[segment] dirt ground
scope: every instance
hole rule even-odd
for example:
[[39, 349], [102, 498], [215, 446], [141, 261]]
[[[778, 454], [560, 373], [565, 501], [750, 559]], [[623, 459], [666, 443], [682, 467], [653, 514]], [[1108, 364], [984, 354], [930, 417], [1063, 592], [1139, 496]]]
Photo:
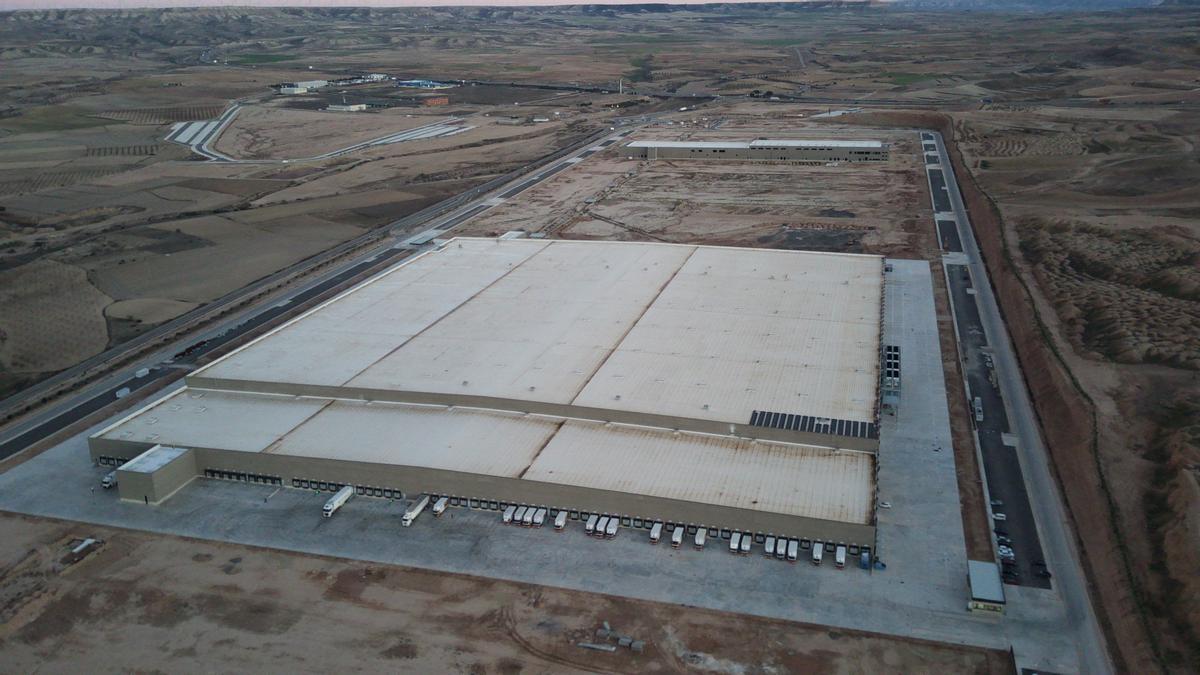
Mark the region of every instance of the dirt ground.
[[[926, 257], [923, 233], [931, 215], [913, 134], [880, 131], [874, 137], [892, 144], [891, 159], [885, 163], [844, 163], [834, 166], [807, 166], [776, 163], [664, 160], [645, 161], [628, 158], [617, 145], [500, 205], [468, 224], [468, 231], [481, 234], [523, 229], [570, 238], [633, 239], [831, 251], [865, 252], [912, 257]], [[785, 128], [764, 117], [761, 125], [738, 132], [715, 132], [693, 127], [683, 132], [656, 130], [636, 134], [629, 139], [743, 140], [756, 137], [815, 138], [844, 132], [793, 124]]]
[[246, 106], [240, 109], [235, 118], [217, 140], [214, 148], [238, 159], [277, 159], [311, 157], [397, 132], [448, 119], [443, 116], [424, 114], [418, 116], [405, 109], [393, 109], [356, 113], [347, 113], [286, 109], [273, 100], [267, 104]]
[[[1014, 668], [1007, 652], [930, 643], [516, 583], [326, 558], [1, 514], [0, 537], [7, 543], [0, 553], [0, 652], [8, 670], [92, 671], [103, 653], [103, 670], [151, 672], [280, 671], [330, 672], [344, 669], [351, 658], [356, 671], [514, 673], [641, 672], [1008, 673]], [[592, 641], [605, 620], [617, 631], [646, 642], [641, 655], [624, 648], [609, 654], [576, 647], [577, 641]], [[97, 538], [104, 543], [77, 563], [69, 554], [73, 541]]]

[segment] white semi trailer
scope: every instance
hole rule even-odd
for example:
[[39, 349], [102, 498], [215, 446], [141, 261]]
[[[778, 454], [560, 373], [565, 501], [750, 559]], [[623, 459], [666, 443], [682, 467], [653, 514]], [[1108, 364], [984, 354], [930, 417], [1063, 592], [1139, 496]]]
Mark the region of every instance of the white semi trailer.
[[445, 511], [448, 505], [448, 498], [443, 496], [436, 500], [432, 509], [432, 511], [435, 517], [440, 517]]
[[343, 487], [325, 503], [322, 512], [323, 517], [329, 518], [353, 496], [355, 491], [353, 487], [348, 485]]
[[402, 517], [402, 526], [409, 527], [420, 514], [429, 504], [429, 495], [422, 495], [410, 508], [406, 510]]

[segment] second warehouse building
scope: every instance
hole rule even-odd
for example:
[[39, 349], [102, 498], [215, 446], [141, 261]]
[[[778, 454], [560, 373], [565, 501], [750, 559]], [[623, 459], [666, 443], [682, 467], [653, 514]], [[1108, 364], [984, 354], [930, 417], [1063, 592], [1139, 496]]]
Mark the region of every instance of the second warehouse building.
[[452, 497], [452, 504], [493, 510], [517, 503], [568, 510], [574, 519], [597, 513], [619, 516], [625, 526], [648, 526], [658, 521], [718, 532], [742, 531], [873, 547], [884, 261], [875, 256], [648, 243], [459, 238], [403, 262], [187, 377], [185, 388], [169, 393], [91, 437], [90, 452], [96, 462], [117, 466], [122, 499], [159, 503], [198, 475], [328, 491], [352, 484], [360, 495], [395, 498], [423, 493]]

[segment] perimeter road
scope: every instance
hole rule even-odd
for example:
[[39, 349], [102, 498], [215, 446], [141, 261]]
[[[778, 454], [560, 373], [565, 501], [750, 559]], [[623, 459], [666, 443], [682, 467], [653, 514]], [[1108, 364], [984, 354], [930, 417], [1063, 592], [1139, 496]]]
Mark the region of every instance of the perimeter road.
[[994, 296], [989, 276], [976, 241], [941, 134], [933, 131], [922, 132], [922, 142], [935, 144], [945, 178], [946, 193], [954, 214], [966, 264], [975, 283], [975, 299], [983, 328], [990, 344], [999, 389], [1008, 408], [1008, 417], [1016, 436], [1016, 449], [1027, 485], [1030, 504], [1036, 518], [1047, 561], [1055, 571], [1055, 591], [1007, 587], [1018, 592], [1011, 599], [1020, 603], [1023, 593], [1058, 593], [1066, 608], [1068, 623], [1064, 628], [1076, 634], [1079, 647], [1078, 660], [1083, 673], [1113, 673], [1104, 636], [1095, 617], [1066, 511], [1052, 474], [1048, 458], [1014, 350]]

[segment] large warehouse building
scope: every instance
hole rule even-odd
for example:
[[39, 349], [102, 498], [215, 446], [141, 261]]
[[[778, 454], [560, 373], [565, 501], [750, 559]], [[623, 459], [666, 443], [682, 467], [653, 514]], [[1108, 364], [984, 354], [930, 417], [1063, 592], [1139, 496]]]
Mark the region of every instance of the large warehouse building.
[[889, 157], [889, 147], [877, 140], [808, 140], [758, 139], [747, 142], [725, 141], [670, 141], [646, 140], [629, 142], [626, 146], [632, 156], [645, 159], [708, 160], [740, 160], [818, 164], [834, 162], [853, 162], [886, 161]]
[[875, 256], [647, 243], [458, 238], [403, 262], [187, 377], [186, 385], [122, 419], [90, 438], [91, 456], [101, 464], [117, 465], [121, 498], [158, 504], [197, 475], [328, 491], [352, 484], [360, 495], [393, 498], [424, 493], [451, 497], [455, 505], [496, 510], [513, 503], [568, 510], [573, 519], [595, 513], [619, 516], [626, 527], [675, 522], [721, 534], [736, 530], [860, 546], [873, 546], [884, 260]]

